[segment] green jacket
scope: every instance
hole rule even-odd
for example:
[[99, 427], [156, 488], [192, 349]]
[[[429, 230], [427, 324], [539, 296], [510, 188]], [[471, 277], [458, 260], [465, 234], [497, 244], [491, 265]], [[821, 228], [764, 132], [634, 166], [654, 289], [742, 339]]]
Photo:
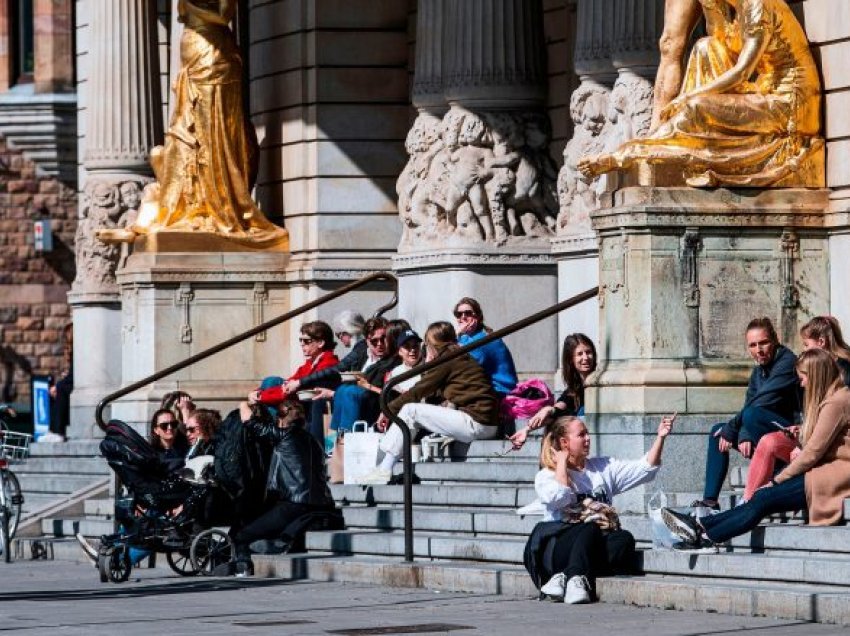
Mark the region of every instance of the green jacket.
[[497, 426], [499, 422], [499, 401], [487, 375], [481, 366], [470, 355], [465, 355], [425, 373], [418, 383], [390, 403], [390, 408], [397, 413], [405, 404], [421, 402], [425, 398], [437, 397], [441, 401], [447, 401], [453, 404], [457, 409], [466, 413], [475, 421], [482, 425]]

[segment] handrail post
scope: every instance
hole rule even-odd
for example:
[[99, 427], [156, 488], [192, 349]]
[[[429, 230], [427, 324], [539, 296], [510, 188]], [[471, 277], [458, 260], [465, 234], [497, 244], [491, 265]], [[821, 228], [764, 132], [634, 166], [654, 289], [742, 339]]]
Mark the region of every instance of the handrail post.
[[98, 404], [95, 411], [95, 420], [101, 430], [105, 430], [106, 424], [103, 418], [103, 412], [110, 403], [149, 384], [202, 360], [258, 334], [287, 321], [310, 310], [375, 281], [387, 281], [393, 286], [393, 296], [390, 302], [379, 308], [375, 315], [382, 314], [395, 306], [398, 301], [398, 278], [389, 272], [377, 272], [365, 276], [298, 308], [261, 324], [157, 372], [119, 389], [103, 398]]
[[413, 562], [413, 519], [412, 484], [413, 474], [411, 442], [413, 437], [408, 426], [398, 415], [390, 409], [388, 399], [389, 393], [396, 385], [460, 357], [493, 341], [504, 337], [599, 295], [599, 287], [594, 287], [548, 308], [526, 317], [469, 344], [444, 354], [437, 359], [425, 363], [392, 378], [385, 383], [380, 396], [380, 405], [382, 413], [395, 425], [400, 427], [403, 439], [403, 453], [404, 537], [404, 558], [406, 562]]

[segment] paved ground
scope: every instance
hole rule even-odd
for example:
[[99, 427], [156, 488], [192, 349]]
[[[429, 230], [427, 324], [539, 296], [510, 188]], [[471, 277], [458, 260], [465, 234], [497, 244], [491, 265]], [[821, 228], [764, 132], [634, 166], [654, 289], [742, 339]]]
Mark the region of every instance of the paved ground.
[[102, 634], [124, 636], [147, 634], [204, 636], [222, 634], [245, 634], [369, 636], [373, 634], [480, 634], [491, 636], [552, 633], [587, 636], [680, 635], [725, 635], [752, 631], [755, 636], [780, 636], [847, 634], [841, 627], [764, 619], [645, 609], [613, 605], [569, 606], [488, 596], [392, 588], [353, 584], [296, 582], [262, 579], [226, 579], [180, 578], [164, 570], [135, 570], [130, 581], [124, 584], [101, 584], [94, 568], [87, 564], [23, 561], [10, 564], [0, 563], [0, 630], [28, 636]]

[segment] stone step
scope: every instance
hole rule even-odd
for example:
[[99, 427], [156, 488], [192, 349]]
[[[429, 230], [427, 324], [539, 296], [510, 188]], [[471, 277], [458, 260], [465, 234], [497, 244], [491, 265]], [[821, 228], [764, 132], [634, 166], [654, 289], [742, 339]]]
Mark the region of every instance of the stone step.
[[[413, 487], [413, 500], [416, 505], [440, 505], [514, 508], [528, 504], [537, 498], [533, 486], [515, 485], [502, 485], [494, 486], [458, 484], [451, 485], [431, 484], [424, 484]], [[339, 504], [396, 504], [403, 503], [403, 489], [400, 485], [377, 486], [366, 486], [333, 484], [330, 489], [334, 498]]]
[[58, 457], [32, 457], [24, 464], [16, 469], [16, 472], [21, 471], [34, 474], [50, 474], [77, 475], [81, 474], [105, 476], [113, 473], [105, 460], [99, 457], [82, 457], [60, 456]]
[[[539, 469], [537, 462], [533, 461], [522, 460], [509, 462], [427, 462], [417, 463], [414, 468], [414, 473], [423, 482], [458, 482], [481, 483], [522, 483], [533, 484], [534, 478]], [[394, 473], [400, 475], [402, 471], [400, 463], [395, 468]]]
[[114, 530], [113, 522], [109, 519], [94, 519], [86, 517], [72, 517], [70, 518], [55, 518], [43, 519], [41, 522], [41, 529], [44, 536], [53, 537], [73, 537], [78, 531], [87, 537], [99, 537], [105, 534], [111, 534]]
[[[614, 577], [597, 579], [597, 590], [603, 602], [688, 611], [718, 612], [744, 616], [764, 616], [779, 619], [803, 621], [816, 621], [846, 625], [850, 624], [850, 587], [760, 583], [737, 579], [700, 580], [689, 577], [647, 575], [638, 577]], [[254, 556], [258, 576], [263, 576], [357, 583], [368, 583], [456, 592], [502, 595], [525, 598], [535, 598], [537, 593], [524, 569], [518, 566], [440, 561], [407, 563], [378, 557], [334, 557], [312, 554], [308, 557]]]
[[25, 497], [31, 493], [41, 493], [68, 494], [102, 478], [102, 475], [70, 475], [52, 474], [32, 473], [20, 471], [16, 469], [15, 473], [19, 480]]
[[27, 514], [32, 511], [40, 508], [44, 506], [55, 502], [63, 498], [64, 494], [50, 493], [28, 492], [24, 491], [24, 503], [22, 509], [24, 514]]
[[94, 498], [86, 501], [84, 507], [85, 515], [90, 518], [111, 518], [114, 514], [114, 498]]
[[99, 445], [101, 440], [72, 440], [62, 443], [41, 443], [35, 442], [30, 444], [30, 457], [64, 457], [73, 456], [96, 457], [100, 457]]

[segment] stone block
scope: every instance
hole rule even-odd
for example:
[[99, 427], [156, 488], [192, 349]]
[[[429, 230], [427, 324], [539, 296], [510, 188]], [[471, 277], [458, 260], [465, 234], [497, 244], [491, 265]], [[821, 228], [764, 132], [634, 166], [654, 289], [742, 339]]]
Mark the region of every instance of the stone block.
[[847, 166], [850, 165], [850, 140], [846, 139], [827, 142], [827, 186], [831, 188], [837, 188], [850, 186], [850, 171], [847, 170]]
[[802, 5], [802, 23], [810, 42], [815, 43], [827, 42], [850, 38], [850, 6], [843, 0], [806, 0]]
[[818, 51], [821, 62], [821, 67], [823, 75], [823, 87], [825, 91], [833, 91], [850, 87], [850, 73], [845, 62], [850, 51], [850, 41], [840, 41], [828, 43], [818, 47]]

